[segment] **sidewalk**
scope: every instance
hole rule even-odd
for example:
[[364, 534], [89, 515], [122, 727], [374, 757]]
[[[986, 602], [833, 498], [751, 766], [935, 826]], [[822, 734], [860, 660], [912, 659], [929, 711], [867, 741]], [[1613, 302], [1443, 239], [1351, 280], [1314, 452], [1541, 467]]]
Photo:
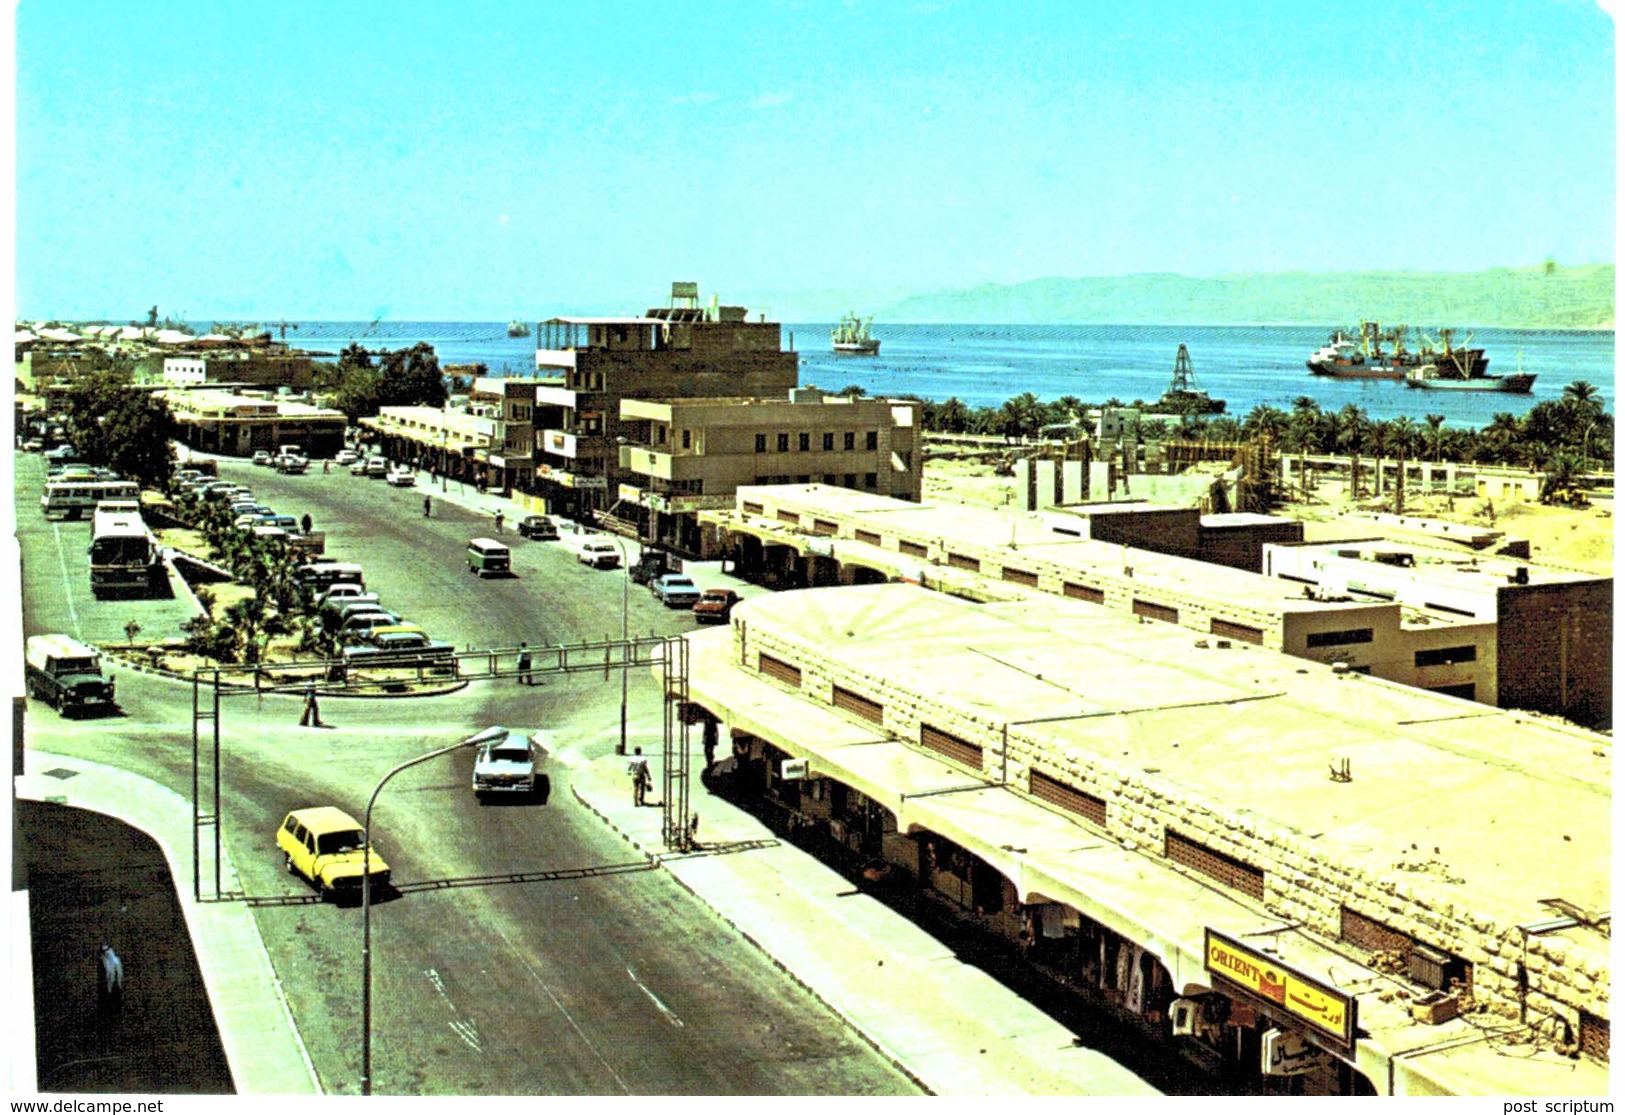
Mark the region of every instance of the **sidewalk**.
[[[1074, 1034], [983, 972], [956, 959], [947, 947], [802, 851], [782, 843], [755, 818], [711, 795], [699, 783], [702, 756], [691, 757], [691, 810], [700, 813], [699, 850], [685, 855], [664, 855], [659, 807], [634, 807], [624, 755], [590, 760], [566, 751], [551, 758], [572, 768], [570, 780], [574, 796], [638, 849], [654, 857], [678, 881], [932, 1093], [940, 1095], [1158, 1095], [1135, 1074], [1098, 1052], [1074, 1045]], [[726, 849], [742, 842], [768, 842], [736, 851]]]
[[[191, 891], [192, 828], [190, 802], [151, 780], [106, 765], [29, 749], [26, 773], [13, 779], [17, 799], [55, 802], [117, 818], [154, 838], [166, 859], [236, 1090], [239, 1095], [316, 1094], [322, 1089], [297, 1031], [249, 907], [240, 901], [196, 902]], [[240, 889], [233, 865], [222, 858], [221, 887], [227, 892]], [[13, 1055], [33, 1057], [32, 1044]], [[213, 884], [211, 863], [207, 883]]]

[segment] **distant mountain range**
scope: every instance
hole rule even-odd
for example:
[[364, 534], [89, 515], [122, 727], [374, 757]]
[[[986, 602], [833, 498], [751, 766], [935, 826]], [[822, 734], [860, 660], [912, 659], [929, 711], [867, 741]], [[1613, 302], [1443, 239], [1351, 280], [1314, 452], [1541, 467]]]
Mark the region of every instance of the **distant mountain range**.
[[1116, 277], [1046, 278], [1007, 285], [994, 284], [893, 297], [863, 305], [829, 302], [829, 291], [773, 297], [775, 316], [782, 321], [832, 320], [848, 310], [875, 316], [876, 323], [1127, 324], [1219, 325], [1292, 324], [1352, 327], [1362, 318], [1424, 326], [1602, 329], [1615, 326], [1615, 267], [1611, 263], [1572, 267], [1552, 265], [1467, 272], [1392, 272], [1282, 273], [1195, 278], [1174, 274], [1141, 274]]

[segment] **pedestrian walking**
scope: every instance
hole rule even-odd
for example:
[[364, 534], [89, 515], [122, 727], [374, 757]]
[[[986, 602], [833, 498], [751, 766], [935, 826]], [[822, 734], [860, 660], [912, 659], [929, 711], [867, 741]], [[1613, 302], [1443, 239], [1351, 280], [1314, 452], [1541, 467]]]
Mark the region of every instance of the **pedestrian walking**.
[[304, 707], [299, 726], [304, 727], [325, 727], [320, 718], [315, 687], [313, 682], [307, 682], [305, 688]]
[[423, 511], [424, 517], [431, 517], [431, 497], [425, 495], [423, 502]]
[[311, 515], [307, 512], [301, 517], [301, 525], [302, 531], [306, 536], [310, 535], [312, 531], [313, 521]]
[[634, 806], [640, 807], [646, 804], [646, 795], [652, 784], [652, 777], [647, 759], [642, 756], [641, 747], [635, 747], [633, 756], [628, 766], [628, 772], [631, 777]]
[[503, 529], [504, 517], [503, 513], [499, 511], [494, 515], [494, 529], [497, 534], [501, 534]]
[[702, 742], [704, 754], [705, 769], [709, 770], [714, 764], [719, 732], [717, 721], [707, 718], [702, 725]]
[[323, 474], [325, 475], [330, 474], [331, 460], [323, 460]]
[[521, 642], [517, 661], [518, 679], [518, 684], [528, 686], [534, 684], [531, 673], [532, 661], [525, 642]]
[[111, 946], [104, 942], [100, 945], [95, 958], [97, 973], [97, 995], [98, 1007], [105, 1011], [115, 1011], [121, 1006], [124, 987], [124, 970], [122, 960]]

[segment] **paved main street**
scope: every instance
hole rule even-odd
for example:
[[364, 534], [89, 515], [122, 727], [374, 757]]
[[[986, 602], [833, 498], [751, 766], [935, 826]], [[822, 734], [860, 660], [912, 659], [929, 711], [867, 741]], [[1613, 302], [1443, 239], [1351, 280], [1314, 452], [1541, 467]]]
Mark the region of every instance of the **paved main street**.
[[[904, 1093], [916, 1087], [850, 1029], [694, 897], [571, 799], [567, 767], [551, 762], [548, 803], [481, 806], [468, 790], [471, 756], [460, 753], [397, 777], [378, 802], [374, 830], [404, 892], [374, 907], [374, 1087], [378, 1092], [438, 1094], [717, 1094]], [[357, 1091], [360, 1073], [360, 912], [308, 901], [309, 888], [284, 874], [271, 834], [286, 809], [335, 802], [359, 816], [374, 784], [388, 767], [492, 723], [553, 730], [581, 755], [611, 754], [618, 734], [619, 680], [577, 676], [532, 688], [486, 681], [434, 699], [324, 699], [325, 729], [300, 729], [298, 696], [241, 696], [224, 702], [221, 824], [226, 848], [248, 895], [285, 899], [253, 913], [323, 1090]], [[222, 462], [222, 475], [244, 481], [280, 512], [312, 515], [333, 555], [360, 562], [385, 603], [457, 646], [536, 644], [619, 635], [622, 576], [579, 567], [563, 543], [513, 542], [517, 578], [487, 582], [469, 576], [462, 556], [469, 535], [491, 533], [490, 520], [436, 497], [432, 519], [421, 515], [425, 488], [399, 490], [337, 470], [290, 478], [237, 462]], [[38, 514], [39, 457], [18, 457], [16, 484], [25, 578], [24, 633], [61, 629], [97, 641], [123, 641], [123, 623], [135, 618], [146, 642], [163, 638], [185, 613], [180, 601], [93, 601], [73, 562], [82, 560], [88, 525], [45, 523]], [[31, 700], [26, 735], [29, 748], [116, 765], [190, 796], [191, 684], [120, 670], [121, 720], [70, 722]], [[639, 674], [630, 685], [631, 739], [659, 751], [658, 686]], [[667, 612], [635, 585], [628, 599], [633, 632], [677, 632], [693, 626], [687, 612]]]

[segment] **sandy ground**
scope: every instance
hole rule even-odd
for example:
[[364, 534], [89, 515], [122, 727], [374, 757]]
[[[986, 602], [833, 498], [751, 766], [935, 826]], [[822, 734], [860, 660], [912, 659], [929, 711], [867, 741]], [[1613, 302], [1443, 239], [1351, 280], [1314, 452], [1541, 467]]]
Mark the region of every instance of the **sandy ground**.
[[[1507, 501], [1493, 503], [1480, 498], [1431, 496], [1409, 493], [1405, 506], [1408, 514], [1487, 527], [1530, 540], [1534, 562], [1602, 576], [1612, 576], [1615, 524], [1612, 498], [1598, 499], [1588, 508], [1577, 509]], [[993, 457], [931, 457], [924, 465], [923, 497], [929, 501], [993, 507], [1011, 506], [1015, 497], [1014, 477], [996, 475]], [[1349, 516], [1355, 510], [1392, 510], [1383, 502], [1372, 500], [1350, 501], [1341, 483], [1324, 480], [1315, 493], [1320, 503], [1283, 505], [1275, 513], [1304, 521], [1306, 541], [1368, 538], [1385, 532], [1369, 520]]]

